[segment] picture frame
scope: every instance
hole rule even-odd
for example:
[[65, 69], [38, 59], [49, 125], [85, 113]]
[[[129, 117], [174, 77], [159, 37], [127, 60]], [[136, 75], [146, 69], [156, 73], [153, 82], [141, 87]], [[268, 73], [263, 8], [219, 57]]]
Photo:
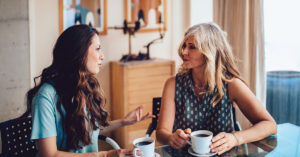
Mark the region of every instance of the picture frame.
[[167, 0], [124, 0], [124, 10], [125, 20], [130, 24], [135, 24], [136, 20], [140, 22], [140, 30], [137, 32], [145, 32], [162, 31], [166, 31], [167, 29]]
[[99, 33], [99, 35], [103, 35], [107, 34], [107, 0], [59, 0], [59, 31], [61, 34], [64, 30], [73, 25], [80, 24], [87, 24], [91, 26], [96, 29]]

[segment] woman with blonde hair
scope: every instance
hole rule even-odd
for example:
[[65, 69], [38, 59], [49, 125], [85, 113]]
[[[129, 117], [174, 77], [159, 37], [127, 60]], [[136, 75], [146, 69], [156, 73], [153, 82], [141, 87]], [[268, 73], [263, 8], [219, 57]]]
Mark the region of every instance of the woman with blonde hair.
[[[265, 110], [261, 104], [242, 79], [235, 63], [231, 48], [226, 38], [226, 33], [222, 31], [218, 25], [214, 23], [205, 23], [196, 25], [188, 29], [177, 51], [183, 62], [177, 75], [168, 79], [165, 84], [163, 93], [161, 110], [157, 128], [157, 139], [163, 144], [167, 144], [176, 149], [183, 148], [187, 143], [189, 136], [182, 130], [189, 127], [193, 130], [210, 130], [215, 135], [210, 146], [212, 152], [223, 153], [238, 145], [255, 141], [262, 139], [277, 132], [276, 123], [269, 113]], [[250, 121], [253, 125], [249, 128], [241, 131], [235, 131], [233, 125], [232, 108], [235, 102], [242, 112]]]

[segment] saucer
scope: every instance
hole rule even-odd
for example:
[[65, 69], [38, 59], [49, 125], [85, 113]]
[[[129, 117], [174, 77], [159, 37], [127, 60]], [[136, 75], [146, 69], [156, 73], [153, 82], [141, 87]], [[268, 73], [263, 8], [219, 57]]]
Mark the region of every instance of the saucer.
[[201, 157], [209, 157], [217, 154], [217, 152], [204, 154], [199, 154], [195, 153], [192, 149], [192, 148], [191, 146], [188, 150], [188, 153], [194, 156]]
[[155, 157], [161, 157], [160, 154], [159, 154], [155, 152]]

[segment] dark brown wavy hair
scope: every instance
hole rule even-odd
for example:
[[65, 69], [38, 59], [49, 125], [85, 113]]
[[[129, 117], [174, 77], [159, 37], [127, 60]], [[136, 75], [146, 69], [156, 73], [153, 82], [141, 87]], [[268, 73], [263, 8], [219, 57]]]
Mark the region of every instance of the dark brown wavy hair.
[[[67, 137], [66, 145], [68, 150], [73, 149], [79, 149], [83, 146], [91, 144], [90, 131], [98, 129], [101, 126], [108, 126], [108, 114], [104, 109], [105, 99], [101, 92], [101, 88], [99, 83], [93, 74], [89, 73], [86, 67], [88, 49], [91, 44], [93, 37], [99, 33], [96, 30], [86, 25], [77, 25], [69, 28], [62, 33], [56, 42], [53, 52], [53, 61], [51, 65], [43, 70], [41, 75], [34, 78], [35, 86], [27, 92], [27, 111], [21, 116], [23, 117], [28, 116], [31, 112], [31, 107], [33, 99], [42, 85], [47, 82], [52, 84], [55, 88], [59, 97], [57, 105], [57, 109], [63, 118], [62, 120], [63, 130]], [[62, 114], [62, 105], [67, 114]]]

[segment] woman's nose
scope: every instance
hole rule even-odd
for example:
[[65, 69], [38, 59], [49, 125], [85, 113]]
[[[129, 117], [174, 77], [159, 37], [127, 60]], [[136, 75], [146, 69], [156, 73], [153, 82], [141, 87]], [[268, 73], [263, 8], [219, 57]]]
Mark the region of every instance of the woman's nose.
[[182, 55], [188, 55], [188, 51], [187, 48], [183, 48], [182, 51]]
[[101, 51], [99, 58], [100, 57], [101, 60], [104, 60], [104, 55]]

